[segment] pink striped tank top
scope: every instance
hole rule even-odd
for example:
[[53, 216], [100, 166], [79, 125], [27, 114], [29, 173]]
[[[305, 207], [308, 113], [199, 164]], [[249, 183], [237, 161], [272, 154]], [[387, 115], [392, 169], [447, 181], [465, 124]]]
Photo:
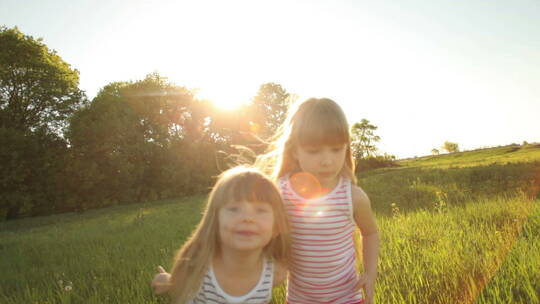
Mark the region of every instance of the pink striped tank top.
[[287, 301], [292, 304], [297, 303], [331, 303], [342, 304], [361, 303], [363, 299], [360, 291], [354, 288], [357, 281], [356, 256], [353, 237], [355, 226], [353, 218], [351, 186], [350, 180], [341, 177], [335, 188], [326, 195], [312, 199], [306, 199], [294, 191], [288, 177], [284, 177], [279, 180], [279, 185], [289, 218], [292, 232], [293, 248], [292, 262], [288, 280]]

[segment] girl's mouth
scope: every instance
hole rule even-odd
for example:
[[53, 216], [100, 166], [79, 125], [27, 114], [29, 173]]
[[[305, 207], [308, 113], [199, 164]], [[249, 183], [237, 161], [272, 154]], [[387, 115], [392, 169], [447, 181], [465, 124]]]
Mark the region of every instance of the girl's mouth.
[[257, 234], [256, 232], [247, 230], [239, 230], [241, 231], [237, 231], [236, 233], [243, 236], [253, 236]]

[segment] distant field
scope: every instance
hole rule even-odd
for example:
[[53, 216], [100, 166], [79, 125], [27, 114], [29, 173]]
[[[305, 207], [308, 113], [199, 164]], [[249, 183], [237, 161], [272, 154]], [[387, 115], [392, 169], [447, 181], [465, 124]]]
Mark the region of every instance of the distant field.
[[403, 160], [398, 162], [401, 166], [410, 167], [436, 167], [440, 168], [455, 167], [460, 167], [483, 166], [495, 164], [502, 164], [522, 162], [540, 162], [540, 144], [531, 144], [527, 145], [512, 145], [461, 152], [420, 157]]
[[[376, 303], [540, 303], [540, 196], [540, 149], [536, 147], [519, 147], [516, 151], [506, 147], [439, 156], [403, 161], [402, 167], [365, 172], [358, 182], [370, 196], [381, 231], [382, 243], [379, 266], [380, 273], [376, 291]], [[161, 264], [168, 268], [175, 251], [188, 236], [199, 219], [206, 196], [195, 196], [176, 200], [155, 202], [90, 211], [80, 214], [66, 214], [0, 223], [0, 303], [165, 303], [164, 299], [153, 296], [149, 287], [155, 265]], [[275, 303], [284, 303], [284, 287], [275, 289]]]

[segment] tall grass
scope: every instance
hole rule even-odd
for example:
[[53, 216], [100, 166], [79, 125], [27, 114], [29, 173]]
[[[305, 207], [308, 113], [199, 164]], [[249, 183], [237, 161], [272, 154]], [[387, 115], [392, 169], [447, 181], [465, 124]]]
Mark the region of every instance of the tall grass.
[[535, 208], [529, 218], [525, 223], [518, 238], [513, 242], [511, 250], [497, 270], [497, 273], [487, 285], [478, 298], [477, 303], [481, 304], [516, 303], [540, 303], [540, 207], [537, 201]]
[[[469, 203], [462, 206], [447, 208], [438, 212], [429, 212], [424, 210], [403, 214], [399, 210], [392, 216], [378, 218], [382, 233], [382, 245], [379, 264], [380, 272], [377, 288], [376, 298], [378, 303], [473, 303], [506, 259], [508, 251], [524, 238], [520, 235], [522, 226], [534, 206], [539, 213], [538, 205], [526, 199], [513, 198]], [[492, 290], [503, 289], [509, 293], [511, 298], [515, 300], [526, 288], [521, 281], [512, 280], [510, 276], [500, 275], [501, 287], [496, 287]], [[488, 303], [493, 303], [498, 295], [488, 292], [482, 295]], [[520, 274], [532, 281], [533, 273], [525, 272]], [[522, 303], [532, 303], [533, 298], [527, 293], [527, 301]], [[533, 289], [540, 290], [540, 284], [537, 280]], [[536, 242], [535, 247], [540, 246], [540, 242]]]

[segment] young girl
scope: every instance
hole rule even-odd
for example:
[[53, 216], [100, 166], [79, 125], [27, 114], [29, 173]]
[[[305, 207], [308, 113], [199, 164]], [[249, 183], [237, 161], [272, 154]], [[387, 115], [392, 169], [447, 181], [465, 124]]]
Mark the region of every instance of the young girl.
[[[349, 127], [345, 116], [338, 104], [331, 100], [311, 98], [300, 104], [291, 111], [271, 147], [271, 151], [258, 159], [256, 165], [271, 172], [277, 181], [287, 210], [291, 227], [292, 243], [292, 256], [289, 270], [287, 299], [289, 304], [300, 303], [372, 303], [376, 277], [379, 242], [378, 231], [368, 198], [361, 188], [355, 185], [354, 164], [350, 146]], [[357, 257], [353, 238], [356, 225], [361, 230], [364, 272], [361, 276], [357, 272]]]
[[211, 193], [202, 219], [192, 236], [177, 253], [171, 275], [166, 273], [162, 266], [158, 267], [159, 272], [151, 283], [157, 294], [168, 292], [174, 303], [270, 303], [273, 288], [286, 278], [286, 266], [290, 258], [290, 238], [286, 212], [278, 190], [271, 180], [256, 170], [242, 167], [238, 167], [224, 172], [218, 180]]

